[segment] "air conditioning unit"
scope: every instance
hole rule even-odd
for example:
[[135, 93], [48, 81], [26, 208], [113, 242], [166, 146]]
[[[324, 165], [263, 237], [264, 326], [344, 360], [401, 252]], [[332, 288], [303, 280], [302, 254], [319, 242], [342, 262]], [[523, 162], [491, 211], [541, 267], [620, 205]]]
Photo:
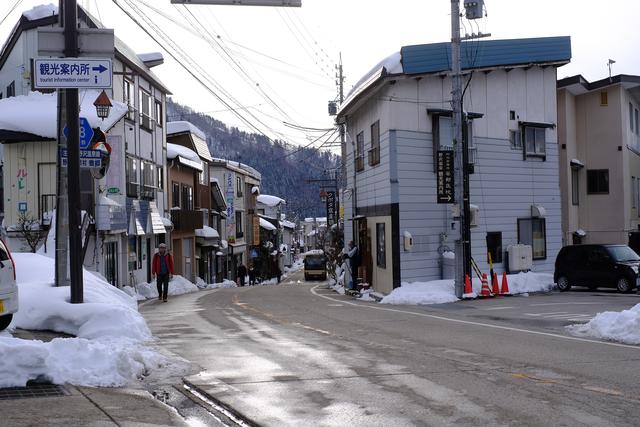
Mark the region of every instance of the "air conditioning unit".
[[508, 254], [508, 261], [509, 271], [512, 272], [528, 271], [531, 270], [533, 263], [532, 250], [532, 246], [528, 245], [518, 244], [516, 245], [510, 245], [507, 250]]

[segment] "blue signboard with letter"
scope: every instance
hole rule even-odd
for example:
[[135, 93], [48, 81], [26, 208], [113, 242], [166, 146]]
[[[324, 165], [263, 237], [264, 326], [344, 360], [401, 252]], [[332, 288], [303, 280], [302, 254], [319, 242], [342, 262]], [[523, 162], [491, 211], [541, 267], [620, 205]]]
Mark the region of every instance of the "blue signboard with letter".
[[[92, 139], [94, 135], [94, 132], [89, 123], [87, 119], [83, 117], [80, 117], [79, 122], [80, 135], [79, 136], [80, 145], [80, 149], [88, 149], [90, 145]], [[68, 130], [66, 124], [63, 130], [64, 137], [68, 139]]]

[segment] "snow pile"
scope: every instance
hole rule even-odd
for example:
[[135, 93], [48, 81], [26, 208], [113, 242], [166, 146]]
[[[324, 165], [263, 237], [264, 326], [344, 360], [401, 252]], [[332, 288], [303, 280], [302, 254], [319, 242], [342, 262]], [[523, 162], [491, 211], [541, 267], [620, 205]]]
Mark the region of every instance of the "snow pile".
[[205, 289], [217, 289], [232, 288], [237, 287], [237, 285], [234, 281], [226, 279], [224, 279], [224, 281], [220, 283], [216, 283], [208, 284], [203, 288]]
[[284, 271], [285, 275], [287, 275], [292, 274], [301, 270], [304, 268], [304, 264], [302, 259], [298, 259], [293, 262], [295, 263], [289, 267], [284, 266]]
[[36, 6], [29, 10], [23, 12], [23, 16], [30, 21], [32, 21], [48, 17], [58, 15], [58, 7], [51, 3], [50, 3], [45, 5], [46, 4]]
[[[382, 299], [381, 303], [388, 304], [421, 305], [455, 302], [459, 299], [455, 297], [454, 280], [436, 280], [427, 282], [403, 282], [400, 287], [395, 289], [388, 295]], [[507, 275], [509, 289], [510, 293], [516, 295], [521, 294], [525, 296], [530, 292], [547, 292], [556, 287], [552, 274], [528, 272], [509, 275]], [[472, 279], [472, 292], [467, 296], [474, 297], [480, 294], [482, 284], [478, 278]], [[499, 285], [501, 285], [501, 277], [498, 276]], [[491, 280], [489, 277], [489, 285], [491, 288]]]
[[382, 299], [381, 303], [386, 304], [419, 305], [448, 303], [459, 300], [455, 295], [453, 280], [437, 280], [439, 281], [421, 282], [412, 282], [414, 283], [403, 282], [400, 287], [395, 289], [388, 295]]
[[121, 386], [147, 375], [150, 371], [161, 368], [171, 371], [175, 368], [171, 361], [143, 344], [153, 338], [142, 316], [138, 313], [136, 300], [89, 272], [84, 271], [84, 304], [69, 304], [70, 287], [53, 287], [52, 280], [54, 273], [54, 260], [38, 254], [26, 253], [15, 253], [20, 309], [14, 316], [11, 327], [36, 330], [50, 330], [75, 335], [77, 338], [57, 338], [49, 342], [16, 339], [5, 333], [0, 335], [0, 387], [24, 386], [28, 380], [40, 377], [54, 382], [90, 386]]
[[[182, 276], [174, 275], [172, 279], [170, 280], [168, 288], [168, 296], [176, 296], [199, 291], [199, 287], [194, 284]], [[153, 299], [158, 298], [157, 283], [154, 281], [150, 283], [141, 283], [136, 285], [136, 293], [146, 299]]]
[[598, 314], [586, 324], [580, 324], [567, 326], [568, 332], [576, 336], [589, 337], [631, 344], [640, 344], [640, 303], [631, 308], [618, 312], [603, 312]]

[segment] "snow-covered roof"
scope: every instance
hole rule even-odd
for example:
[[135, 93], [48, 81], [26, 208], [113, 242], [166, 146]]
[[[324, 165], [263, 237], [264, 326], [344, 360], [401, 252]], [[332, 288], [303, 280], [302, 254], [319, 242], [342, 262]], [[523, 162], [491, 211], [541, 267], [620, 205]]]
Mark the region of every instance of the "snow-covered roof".
[[280, 225], [283, 227], [291, 229], [295, 229], [295, 223], [286, 220], [282, 220], [281, 222], [280, 220]]
[[[57, 97], [56, 93], [29, 92], [28, 95], [22, 95], [8, 98], [0, 99], [0, 130], [32, 134], [46, 138], [57, 139]], [[93, 103], [101, 92], [94, 90], [80, 91], [79, 97], [82, 102], [80, 108], [80, 117], [85, 117], [93, 128], [99, 127], [104, 131], [108, 131], [129, 111], [126, 104], [113, 100], [109, 117], [104, 120], [97, 117], [96, 109]]]
[[218, 163], [224, 163], [230, 166], [241, 169], [246, 172], [250, 175], [259, 180], [261, 180], [261, 174], [257, 170], [252, 167], [242, 163], [226, 159], [218, 158], [213, 158], [212, 161]]
[[262, 194], [257, 197], [257, 202], [265, 205], [270, 207], [274, 207], [279, 205], [280, 204], [286, 204], [285, 200], [276, 196]]
[[260, 190], [259, 187], [255, 186], [253, 186], [251, 190], [251, 193], [254, 194], [260, 194]]
[[45, 4], [36, 6], [22, 13], [24, 17], [30, 21], [36, 20], [50, 16], [58, 15], [58, 7], [50, 2], [49, 4]]
[[174, 159], [179, 156], [189, 160], [196, 161], [201, 161], [197, 153], [190, 149], [180, 145], [168, 143], [167, 146], [167, 159]]
[[276, 226], [275, 226], [268, 221], [263, 218], [260, 218], [260, 227], [261, 227], [267, 230], [273, 231], [277, 229]]
[[191, 123], [187, 121], [173, 121], [167, 123], [167, 135], [188, 132], [192, 133], [201, 138], [206, 140], [206, 136], [204, 132], [197, 127]]
[[195, 232], [196, 237], [200, 237], [209, 239], [216, 238], [220, 238], [219, 234], [216, 229], [213, 228], [205, 225], [200, 229], [196, 229]]

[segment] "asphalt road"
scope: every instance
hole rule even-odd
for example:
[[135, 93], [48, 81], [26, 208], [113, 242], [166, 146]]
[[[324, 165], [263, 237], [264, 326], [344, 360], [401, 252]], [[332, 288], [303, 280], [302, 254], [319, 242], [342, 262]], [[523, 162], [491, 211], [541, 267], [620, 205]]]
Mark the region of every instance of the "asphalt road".
[[298, 283], [298, 276], [279, 286], [251, 287], [217, 290], [173, 298], [166, 304], [151, 303], [140, 308], [162, 347], [201, 366], [202, 373], [186, 379], [204, 393], [260, 425], [286, 426], [515, 425], [580, 425], [609, 426], [637, 425], [640, 414], [637, 364], [640, 359], [640, 347], [569, 337], [563, 330], [565, 324], [586, 320], [599, 311], [625, 309], [640, 301], [635, 295], [620, 295], [608, 292], [578, 292], [474, 301], [430, 307], [391, 306], [357, 301], [330, 291], [318, 283]]

